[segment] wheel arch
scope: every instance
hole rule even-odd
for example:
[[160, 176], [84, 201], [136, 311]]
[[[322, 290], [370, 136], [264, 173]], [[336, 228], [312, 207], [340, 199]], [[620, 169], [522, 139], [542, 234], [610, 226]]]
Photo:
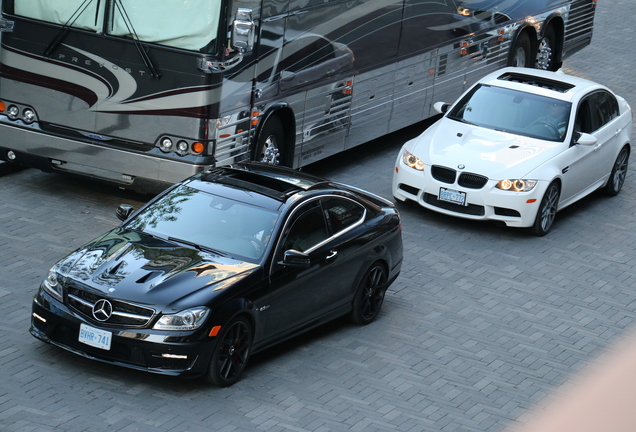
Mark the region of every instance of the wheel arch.
[[256, 129], [256, 133], [252, 143], [252, 149], [257, 145], [261, 133], [264, 127], [271, 118], [278, 117], [283, 125], [284, 145], [285, 162], [290, 167], [294, 159], [295, 148], [296, 122], [294, 113], [291, 107], [286, 103], [280, 102], [270, 106], [261, 117], [261, 119]]
[[382, 256], [373, 255], [361, 266], [359, 271], [352, 285], [352, 298], [351, 302], [353, 303], [356, 293], [364, 277], [370, 268], [377, 263], [381, 265], [387, 273], [387, 276], [390, 276], [390, 269], [389, 264], [386, 257]]

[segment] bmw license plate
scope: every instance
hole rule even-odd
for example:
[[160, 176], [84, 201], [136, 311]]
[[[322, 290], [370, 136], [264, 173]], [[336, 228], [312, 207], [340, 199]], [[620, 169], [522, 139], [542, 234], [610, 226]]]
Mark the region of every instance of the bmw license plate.
[[439, 191], [439, 195], [438, 200], [448, 202], [464, 206], [466, 205], [466, 193], [459, 191], [445, 188], [441, 187]]
[[80, 328], [78, 341], [91, 346], [106, 350], [110, 350], [111, 345], [112, 333], [108, 331], [104, 331], [99, 329], [94, 328], [85, 324], [81, 324]]

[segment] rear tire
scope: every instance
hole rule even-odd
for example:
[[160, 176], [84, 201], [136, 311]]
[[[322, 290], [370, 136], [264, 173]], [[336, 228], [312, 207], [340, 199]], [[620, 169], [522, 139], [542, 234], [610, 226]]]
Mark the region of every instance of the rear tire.
[[511, 55], [509, 63], [509, 66], [520, 67], [525, 67], [530, 68], [534, 67], [534, 63], [532, 57], [532, 47], [531, 43], [530, 38], [526, 32], [522, 32], [518, 37], [511, 51]]
[[376, 262], [367, 270], [357, 290], [354, 298], [351, 316], [351, 320], [355, 323], [362, 325], [370, 324], [377, 316], [381, 308], [388, 285], [387, 283], [388, 277], [387, 271], [381, 263]]
[[615, 162], [611, 171], [610, 176], [604, 190], [605, 193], [610, 196], [616, 196], [620, 191], [625, 181], [628, 167], [628, 162], [630, 153], [628, 147], [624, 147], [619, 154]]
[[251, 350], [253, 335], [253, 331], [251, 326], [244, 317], [238, 317], [223, 327], [218, 337], [210, 363], [206, 377], [209, 382], [220, 387], [225, 387], [234, 384], [240, 377], [246, 366]]
[[536, 69], [553, 71], [557, 70], [556, 65], [557, 50], [556, 43], [556, 35], [554, 29], [550, 25], [546, 30], [538, 46], [535, 64]]

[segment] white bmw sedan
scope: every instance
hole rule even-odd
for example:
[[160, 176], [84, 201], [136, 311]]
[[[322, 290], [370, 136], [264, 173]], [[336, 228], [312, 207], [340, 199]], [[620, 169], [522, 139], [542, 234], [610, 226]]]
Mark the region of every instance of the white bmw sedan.
[[397, 157], [392, 187], [393, 196], [400, 201], [412, 200], [429, 209], [449, 215], [478, 220], [498, 220], [512, 227], [531, 227], [535, 235], [544, 236], [551, 228], [557, 211], [602, 187], [609, 195], [617, 195], [624, 184], [631, 148], [632, 112], [625, 100], [602, 85], [562, 73], [522, 68], [505, 68], [486, 76], [468, 90], [452, 105], [439, 102], [434, 106], [444, 116], [419, 136], [405, 144]]

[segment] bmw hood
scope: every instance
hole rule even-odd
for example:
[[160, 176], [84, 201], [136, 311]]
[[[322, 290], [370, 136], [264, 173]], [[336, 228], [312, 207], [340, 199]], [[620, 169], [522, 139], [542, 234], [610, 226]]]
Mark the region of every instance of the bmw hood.
[[[58, 273], [68, 282], [102, 293], [106, 297], [116, 298], [122, 300], [171, 308], [190, 307], [189, 303], [204, 304], [216, 293], [238, 282], [258, 269], [258, 265], [228, 258], [186, 247], [138, 232], [117, 228], [79, 249], [62, 260], [55, 267]], [[198, 300], [191, 302], [186, 299], [193, 297]]]
[[511, 175], [522, 176], [559, 153], [563, 142], [555, 142], [526, 137], [470, 125], [448, 119], [444, 117], [413, 141], [412, 153], [428, 165], [438, 165], [482, 175], [494, 179], [499, 179]]

